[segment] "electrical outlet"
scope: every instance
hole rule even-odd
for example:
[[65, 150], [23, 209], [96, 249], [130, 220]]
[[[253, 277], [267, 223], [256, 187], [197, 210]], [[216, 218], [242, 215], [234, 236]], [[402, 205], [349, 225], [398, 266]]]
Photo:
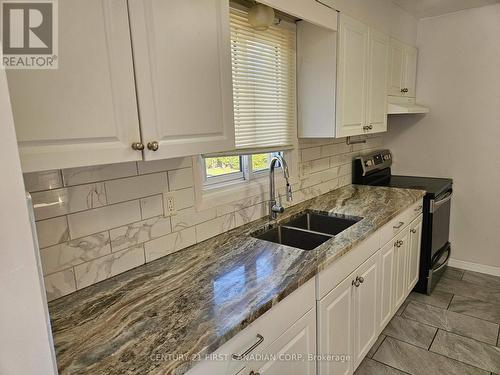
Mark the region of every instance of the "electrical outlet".
[[165, 217], [175, 215], [177, 214], [174, 193], [172, 192], [164, 192], [163, 194], [164, 208], [164, 215]]

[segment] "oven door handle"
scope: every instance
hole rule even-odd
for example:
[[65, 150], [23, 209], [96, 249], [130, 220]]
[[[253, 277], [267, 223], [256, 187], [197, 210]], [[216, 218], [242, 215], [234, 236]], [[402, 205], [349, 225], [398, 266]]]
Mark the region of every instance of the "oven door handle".
[[453, 195], [453, 193], [451, 190], [445, 194], [442, 198], [436, 201], [437, 200], [432, 200], [431, 203], [430, 208], [430, 212], [433, 213], [439, 209], [439, 207], [446, 203], [450, 201]]
[[437, 268], [432, 270], [433, 273], [439, 272], [442, 268], [446, 266], [451, 255], [451, 252], [449, 247], [444, 251], [447, 252], [447, 256], [444, 262]]

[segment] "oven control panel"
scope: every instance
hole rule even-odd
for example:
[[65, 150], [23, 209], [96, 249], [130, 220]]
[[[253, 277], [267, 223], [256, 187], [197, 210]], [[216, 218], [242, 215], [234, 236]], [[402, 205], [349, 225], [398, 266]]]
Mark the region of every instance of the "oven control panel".
[[389, 168], [392, 164], [392, 153], [388, 150], [377, 150], [364, 155], [359, 156], [355, 159], [355, 163], [359, 163], [359, 167], [361, 167], [362, 172], [364, 176], [374, 171], [386, 168]]

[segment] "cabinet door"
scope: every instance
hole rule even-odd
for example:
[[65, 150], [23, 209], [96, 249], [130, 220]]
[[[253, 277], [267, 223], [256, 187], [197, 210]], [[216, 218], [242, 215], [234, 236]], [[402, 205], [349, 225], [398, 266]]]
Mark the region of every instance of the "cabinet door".
[[404, 82], [403, 87], [407, 90], [404, 94], [404, 96], [412, 97], [416, 97], [416, 81], [417, 61], [418, 53], [416, 48], [409, 46], [405, 46], [404, 71]]
[[366, 111], [368, 48], [368, 27], [362, 23], [341, 14], [339, 28], [339, 41], [337, 65], [337, 101], [336, 124], [336, 137], [342, 137], [354, 135], [363, 134], [363, 128], [366, 118]]
[[308, 358], [309, 355], [315, 355], [316, 351], [316, 309], [312, 309], [291, 327], [259, 355], [267, 360], [258, 362], [252, 361], [247, 363], [246, 368], [249, 372], [253, 370], [255, 374], [278, 375], [316, 375], [316, 363]]
[[393, 315], [393, 295], [394, 291], [393, 286], [395, 266], [395, 247], [392, 241], [380, 250], [380, 281], [381, 279], [380, 288], [380, 306], [379, 331], [382, 331], [391, 319]]
[[143, 157], [141, 152], [132, 150], [131, 144], [140, 140], [132, 57], [126, 0], [67, 0], [59, 2], [59, 41], [58, 70], [8, 70], [7, 74], [23, 172], [139, 160]]
[[192, 1], [178, 0], [129, 0], [131, 29], [142, 136], [145, 144], [158, 141], [158, 151], [145, 150], [145, 159], [149, 160], [227, 150], [234, 148], [234, 133], [232, 99], [232, 80], [230, 51], [229, 4], [227, 0], [196, 0]]
[[414, 220], [410, 226], [408, 257], [407, 285], [407, 294], [411, 292], [411, 291], [418, 281], [419, 275], [420, 254], [421, 244], [422, 218], [421, 214], [417, 219]]
[[395, 313], [404, 301], [407, 295], [407, 258], [409, 243], [409, 234], [408, 230], [404, 230], [394, 239], [395, 253], [395, 260], [394, 283], [393, 281], [394, 289], [394, 303], [393, 312]]
[[355, 317], [354, 322], [354, 369], [356, 369], [378, 337], [379, 329], [379, 315], [380, 295], [379, 290], [380, 286], [379, 279], [379, 264], [380, 254], [378, 252], [356, 270], [353, 277], [355, 279], [359, 277], [360, 284], [355, 284], [353, 291]]
[[348, 277], [334, 289], [322, 299], [318, 303], [318, 328], [319, 340], [318, 355], [340, 354], [344, 354], [351, 359], [344, 361], [325, 360], [318, 362], [319, 370], [319, 375], [347, 375], [353, 373], [353, 366], [352, 362], [353, 354], [353, 342], [354, 338], [353, 327], [353, 319], [354, 313], [352, 293], [353, 289], [351, 277]]
[[388, 36], [370, 28], [369, 49], [369, 60], [367, 108], [367, 119], [366, 123], [370, 128], [369, 132], [371, 133], [387, 131], [387, 87], [389, 40]]
[[388, 95], [403, 96], [402, 88], [403, 90], [404, 70], [404, 64], [405, 46], [401, 43], [394, 39], [390, 39], [389, 63], [388, 86]]

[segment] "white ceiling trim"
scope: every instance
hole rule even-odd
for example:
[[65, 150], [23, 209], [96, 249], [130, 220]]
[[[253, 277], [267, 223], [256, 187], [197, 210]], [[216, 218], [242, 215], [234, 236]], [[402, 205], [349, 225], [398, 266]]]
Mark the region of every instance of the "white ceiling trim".
[[500, 3], [500, 0], [393, 0], [393, 2], [418, 19], [439, 16], [444, 14], [456, 12], [462, 10], [480, 7], [488, 5]]

